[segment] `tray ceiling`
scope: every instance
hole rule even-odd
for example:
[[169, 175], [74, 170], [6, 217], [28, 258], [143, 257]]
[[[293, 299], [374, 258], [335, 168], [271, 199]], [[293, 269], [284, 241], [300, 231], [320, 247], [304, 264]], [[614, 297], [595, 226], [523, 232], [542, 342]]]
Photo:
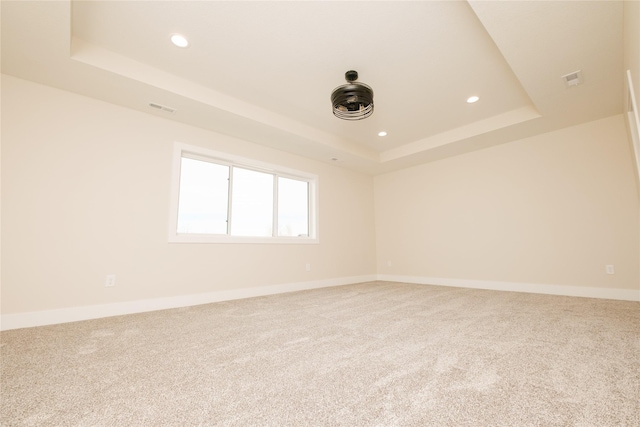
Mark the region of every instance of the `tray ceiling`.
[[[55, 1], [51, 2], [2, 2], [2, 72], [156, 115], [368, 173], [380, 173], [478, 149], [622, 112], [622, 2], [517, 2], [467, 1], [358, 2], [184, 1]], [[355, 122], [341, 121], [332, 115], [329, 96], [334, 88], [344, 83], [344, 72], [357, 69], [360, 81], [374, 88], [376, 109], [370, 118]], [[581, 69], [584, 83], [568, 88], [561, 76]], [[186, 49], [173, 46], [168, 38], [176, 32], [185, 35], [191, 44]], [[173, 113], [149, 106], [149, 102], [170, 107]], [[471, 105], [465, 101], [472, 94], [481, 98]]]

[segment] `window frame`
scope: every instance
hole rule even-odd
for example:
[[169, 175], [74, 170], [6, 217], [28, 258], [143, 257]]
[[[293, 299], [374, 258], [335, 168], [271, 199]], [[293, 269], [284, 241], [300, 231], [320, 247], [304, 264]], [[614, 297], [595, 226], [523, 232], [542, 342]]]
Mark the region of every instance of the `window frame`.
[[[192, 145], [175, 142], [172, 157], [172, 173], [168, 241], [168, 243], [219, 243], [302, 244], [319, 244], [318, 225], [318, 175], [308, 173], [285, 167]], [[272, 236], [236, 236], [228, 234], [207, 234], [177, 233], [181, 166], [182, 157], [228, 166], [231, 178], [233, 167], [241, 168], [270, 174], [274, 176], [273, 197], [273, 225]], [[277, 186], [278, 176], [308, 182], [308, 218], [309, 236], [278, 236], [277, 221], [278, 207]], [[230, 212], [232, 202], [231, 195], [232, 188], [230, 186], [229, 191], [228, 208]], [[231, 226], [227, 225], [227, 233], [230, 233]]]

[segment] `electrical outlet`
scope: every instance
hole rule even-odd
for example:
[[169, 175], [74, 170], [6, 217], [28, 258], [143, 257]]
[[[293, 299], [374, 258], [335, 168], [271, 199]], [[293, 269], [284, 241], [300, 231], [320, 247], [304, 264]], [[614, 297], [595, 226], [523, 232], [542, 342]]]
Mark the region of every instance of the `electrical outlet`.
[[387, 260], [387, 265], [388, 267], [392, 267], [393, 265], [392, 261], [391, 260]]
[[605, 266], [606, 272], [606, 274], [610, 274], [611, 275], [615, 274], [614, 267], [613, 265], [607, 265]]
[[306, 263], [306, 271], [311, 271], [311, 265], [310, 263]]
[[114, 274], [109, 274], [111, 275], [107, 275], [105, 279], [105, 287], [114, 287], [116, 283], [116, 275]]

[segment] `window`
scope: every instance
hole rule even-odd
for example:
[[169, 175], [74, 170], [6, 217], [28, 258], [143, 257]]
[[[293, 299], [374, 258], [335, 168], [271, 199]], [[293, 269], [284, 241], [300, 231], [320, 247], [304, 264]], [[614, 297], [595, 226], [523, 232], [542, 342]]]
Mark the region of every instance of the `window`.
[[317, 243], [317, 228], [316, 199], [317, 177], [303, 172], [177, 143], [175, 147], [169, 242], [230, 243]]

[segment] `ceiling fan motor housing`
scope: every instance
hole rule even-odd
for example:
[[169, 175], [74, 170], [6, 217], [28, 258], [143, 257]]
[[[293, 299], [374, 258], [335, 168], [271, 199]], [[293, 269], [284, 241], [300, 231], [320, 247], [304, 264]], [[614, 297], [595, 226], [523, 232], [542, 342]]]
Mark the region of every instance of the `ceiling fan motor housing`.
[[347, 81], [348, 82], [353, 82], [357, 80], [358, 79], [358, 75], [357, 71], [353, 70], [352, 70], [345, 72], [345, 78]]

